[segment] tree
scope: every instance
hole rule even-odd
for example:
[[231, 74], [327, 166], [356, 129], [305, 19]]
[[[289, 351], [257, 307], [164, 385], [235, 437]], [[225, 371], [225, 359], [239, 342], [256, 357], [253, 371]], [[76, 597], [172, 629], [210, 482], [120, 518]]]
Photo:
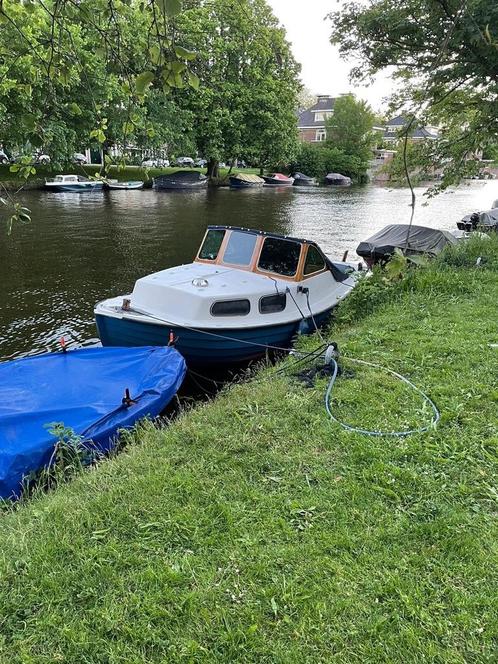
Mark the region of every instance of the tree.
[[188, 46], [199, 54], [192, 67], [200, 82], [198, 90], [178, 90], [173, 94], [179, 106], [190, 111], [195, 119], [194, 126], [195, 140], [199, 151], [208, 161], [210, 175], [217, 176], [218, 161], [243, 157], [261, 165], [287, 160], [294, 155], [297, 144], [297, 134], [295, 112], [300, 84], [298, 79], [299, 67], [293, 57], [283, 29], [279, 25], [265, 0], [212, 0], [208, 2], [191, 0], [177, 22], [183, 34], [188, 36]]
[[327, 142], [330, 146], [340, 149], [346, 154], [353, 155], [368, 163], [371, 158], [371, 152], [375, 139], [373, 132], [374, 120], [375, 116], [366, 102], [356, 99], [354, 95], [345, 95], [336, 99], [333, 115], [328, 118], [326, 123], [327, 135]]
[[490, 144], [495, 143], [498, 129], [498, 3], [487, 0], [406, 0], [401, 3], [397, 0], [369, 0], [368, 4], [356, 2], [348, 2], [343, 9], [330, 15], [333, 24], [332, 41], [338, 45], [343, 56], [360, 58], [361, 64], [352, 70], [352, 78], [358, 81], [368, 79], [387, 67], [394, 67], [394, 75], [404, 83], [403, 89], [393, 100], [393, 106], [399, 110], [410, 111], [419, 124], [436, 124], [442, 128], [440, 139], [432, 142], [427, 154], [433, 165], [442, 167], [444, 171], [443, 187], [458, 181], [470, 168], [476, 168], [471, 160]]
[[27, 0], [21, 3], [5, 0], [0, 5], [0, 23], [2, 27], [2, 43], [0, 47], [0, 141], [21, 147], [43, 147], [56, 160], [68, 158], [75, 148], [92, 141], [105, 147], [117, 141], [123, 145], [135, 138], [137, 134], [160, 135], [162, 115], [158, 117], [157, 96], [153, 103], [155, 113], [150, 114], [148, 92], [159, 90], [164, 93], [188, 84], [196, 88], [199, 82], [188, 65], [196, 56], [182, 45], [182, 36], [176, 24], [176, 18], [182, 7], [182, 0], [144, 0], [143, 4], [132, 0]]
[[302, 111], [307, 109], [313, 106], [317, 101], [317, 95], [311, 92], [310, 88], [303, 86], [300, 91], [298, 95], [298, 111]]
[[296, 159], [291, 163], [290, 168], [291, 172], [301, 172], [321, 180], [327, 173], [334, 172], [338, 172], [350, 177], [358, 182], [366, 181], [366, 166], [364, 161], [356, 155], [347, 154], [338, 148], [328, 146], [325, 144], [315, 144], [303, 143], [300, 147]]

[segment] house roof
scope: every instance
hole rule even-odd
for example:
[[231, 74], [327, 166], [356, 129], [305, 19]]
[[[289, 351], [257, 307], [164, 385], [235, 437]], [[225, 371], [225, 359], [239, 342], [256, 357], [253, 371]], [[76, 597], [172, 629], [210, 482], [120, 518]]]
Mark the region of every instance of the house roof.
[[[393, 133], [388, 131], [387, 127], [395, 127], [400, 130], [407, 125], [407, 120], [405, 116], [399, 115], [389, 120], [386, 124], [386, 129], [384, 133], [384, 138], [395, 140], [397, 137], [397, 132]], [[410, 135], [411, 138], [419, 139], [430, 138], [437, 138], [438, 134], [437, 130], [432, 130], [428, 128], [415, 125], [415, 127], [411, 130]]]
[[325, 128], [325, 121], [315, 121], [315, 112], [320, 111], [333, 110], [336, 98], [323, 95], [324, 96], [319, 96], [317, 102], [309, 108], [301, 112], [298, 119], [298, 128]]
[[387, 122], [387, 126], [397, 126], [401, 127], [405, 125], [406, 123], [406, 119], [402, 114], [391, 119]]

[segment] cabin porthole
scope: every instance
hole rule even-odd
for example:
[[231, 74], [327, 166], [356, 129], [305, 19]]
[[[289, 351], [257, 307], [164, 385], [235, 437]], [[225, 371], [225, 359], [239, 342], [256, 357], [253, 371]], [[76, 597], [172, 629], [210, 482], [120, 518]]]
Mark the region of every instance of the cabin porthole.
[[221, 301], [213, 303], [210, 312], [212, 316], [244, 316], [250, 314], [250, 301], [247, 299], [237, 300]]

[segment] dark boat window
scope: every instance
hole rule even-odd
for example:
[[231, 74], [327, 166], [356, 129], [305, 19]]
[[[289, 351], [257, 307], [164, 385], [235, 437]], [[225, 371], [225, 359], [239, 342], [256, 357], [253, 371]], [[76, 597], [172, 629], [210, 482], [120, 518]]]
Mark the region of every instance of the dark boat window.
[[206, 236], [200, 251], [199, 254], [199, 258], [205, 260], [216, 260], [225, 234], [225, 230], [209, 230]]
[[223, 301], [214, 303], [211, 308], [211, 315], [216, 316], [240, 316], [247, 315], [250, 311], [250, 302], [246, 298], [241, 300]]
[[242, 232], [232, 231], [229, 238], [223, 257], [223, 262], [236, 265], [248, 266], [250, 263], [254, 252], [257, 236]]
[[308, 247], [307, 255], [304, 267], [304, 275], [309, 275], [322, 270], [325, 268], [325, 262], [320, 252], [317, 248], [313, 246]]
[[271, 272], [285, 276], [293, 276], [296, 274], [301, 250], [301, 244], [294, 241], [277, 238], [266, 238], [261, 251], [258, 266], [260, 270]]
[[286, 293], [280, 294], [274, 294], [260, 298], [259, 307], [260, 313], [264, 314], [269, 313], [277, 313], [283, 311], [286, 307]]

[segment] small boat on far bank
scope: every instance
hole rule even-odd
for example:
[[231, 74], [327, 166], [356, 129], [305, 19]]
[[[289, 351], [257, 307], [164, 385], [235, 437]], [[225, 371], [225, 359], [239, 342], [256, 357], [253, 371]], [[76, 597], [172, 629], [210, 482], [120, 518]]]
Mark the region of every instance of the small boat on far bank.
[[57, 436], [49, 430], [51, 422], [62, 423], [78, 437], [83, 452], [88, 451], [88, 461], [110, 450], [115, 444], [118, 430], [130, 428], [141, 418], [158, 416], [171, 401], [182, 384], [186, 371], [185, 359], [172, 347], [143, 347], [137, 348], [85, 348], [63, 352], [48, 353], [6, 362], [0, 365], [0, 499], [14, 499], [20, 496], [26, 476], [32, 476], [54, 462]]
[[252, 174], [239, 173], [235, 175], [229, 177], [230, 187], [235, 189], [254, 188], [262, 187], [266, 182], [260, 177], [256, 175]]
[[109, 190], [134, 190], [143, 189], [144, 185], [144, 181], [125, 181], [111, 180], [107, 180], [105, 184], [105, 188]]
[[263, 179], [266, 185], [273, 186], [292, 186], [294, 182], [294, 178], [285, 175], [281, 173], [275, 173], [268, 175], [262, 175]]
[[293, 186], [298, 187], [319, 187], [318, 183], [315, 178], [311, 177], [299, 172], [295, 172], [292, 176], [294, 180]]
[[347, 187], [352, 185], [352, 179], [348, 177], [338, 173], [330, 173], [325, 176], [324, 180], [324, 184], [330, 186], [336, 186]]
[[103, 182], [99, 180], [91, 180], [83, 176], [72, 174], [66, 175], [58, 175], [53, 178], [46, 179], [45, 184], [45, 189], [50, 191], [59, 192], [76, 192], [81, 193], [102, 190], [103, 186]]
[[186, 170], [179, 170], [172, 173], [159, 176], [153, 179], [153, 188], [157, 190], [194, 190], [206, 188], [208, 183], [208, 178], [199, 172], [194, 170], [184, 171]]

